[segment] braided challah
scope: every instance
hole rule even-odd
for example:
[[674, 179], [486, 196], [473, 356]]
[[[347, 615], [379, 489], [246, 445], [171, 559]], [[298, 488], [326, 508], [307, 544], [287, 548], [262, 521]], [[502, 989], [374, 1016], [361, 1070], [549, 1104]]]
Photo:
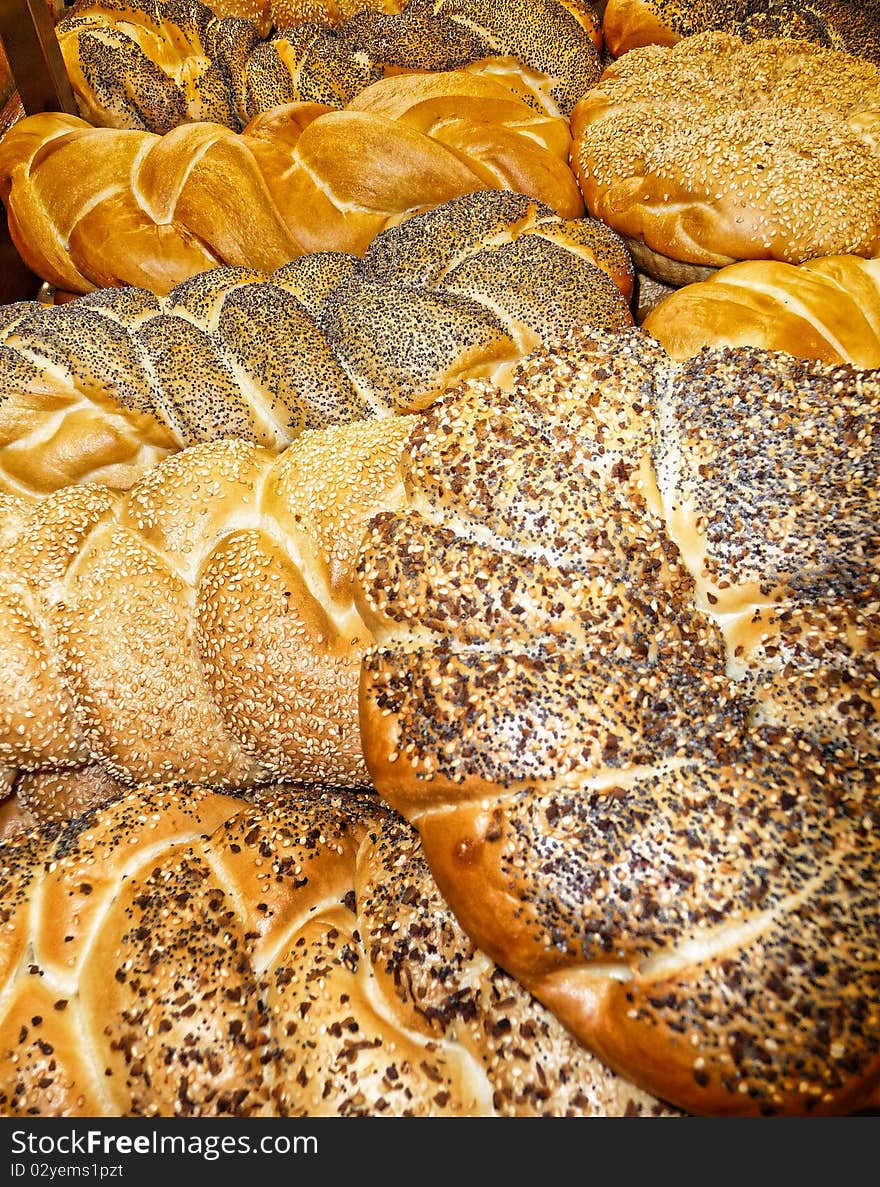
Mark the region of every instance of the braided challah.
[[160, 294], [198, 272], [224, 263], [270, 271], [303, 254], [332, 250], [361, 255], [378, 232], [416, 213], [474, 191], [493, 189], [529, 194], [567, 219], [583, 215], [583, 202], [568, 163], [570, 140], [568, 121], [526, 107], [504, 84], [486, 76], [454, 73], [392, 76], [365, 89], [342, 111], [314, 103], [288, 103], [255, 118], [240, 135], [211, 122], [185, 124], [165, 134], [92, 127], [76, 117], [55, 113], [39, 113], [16, 123], [0, 142], [0, 190], [7, 210], [10, 233], [23, 259], [35, 273], [63, 290], [81, 293], [100, 286], [138, 285]]
[[353, 565], [370, 515], [399, 506], [403, 499], [398, 460], [411, 418], [389, 416], [304, 433], [280, 455], [235, 439], [195, 446], [162, 460], [124, 495], [93, 483], [71, 486], [17, 510], [17, 532], [0, 552], [0, 765], [31, 772], [98, 765], [121, 782], [180, 780], [235, 787], [276, 778], [324, 781], [340, 786], [368, 785], [358, 734], [356, 697], [360, 656], [370, 637], [352, 601]]
[[336, 28], [314, 13], [262, 40], [259, 27], [246, 20], [217, 16], [198, 0], [142, 0], [82, 0], [56, 26], [61, 50], [82, 117], [95, 125], [166, 133], [182, 122], [210, 120], [240, 131], [258, 114], [293, 100], [343, 107], [387, 72], [444, 72], [477, 66], [503, 78], [526, 101], [547, 114], [568, 116], [576, 101], [601, 73], [599, 20], [589, 0], [409, 0], [402, 12], [360, 11]]
[[0, 490], [39, 496], [68, 483], [91, 480], [125, 488], [168, 452], [206, 440], [236, 435], [277, 451], [306, 428], [419, 409], [460, 378], [482, 374], [496, 379], [549, 335], [569, 325], [628, 325], [633, 321], [627, 301], [633, 285], [632, 265], [620, 238], [593, 219], [564, 220], [539, 203], [506, 191], [480, 191], [416, 216], [376, 237], [362, 258], [330, 252], [303, 256], [270, 275], [223, 267], [198, 275], [161, 298], [134, 288], [98, 291], [58, 307], [23, 302], [0, 310]]
[[609, 53], [615, 57], [641, 46], [652, 44], [671, 46], [683, 38], [711, 30], [727, 32], [744, 38], [767, 37], [802, 38], [830, 48], [838, 49], [880, 64], [880, 5], [874, 0], [800, 0], [795, 4], [788, 0], [627, 0], [607, 0], [603, 13], [602, 30], [604, 43]]
[[775, 261], [745, 261], [719, 269], [708, 280], [679, 288], [664, 296], [641, 321], [642, 328], [658, 340], [672, 357], [680, 359], [697, 354], [705, 346], [756, 346], [832, 363], [846, 362], [863, 369], [880, 368], [880, 259], [844, 255], [818, 258], [796, 265]]
[[697, 1114], [843, 1113], [868, 1106], [880, 1081], [880, 1015], [877, 1005], [878, 756], [880, 752], [880, 624], [877, 595], [880, 376], [756, 349], [712, 350], [675, 364], [647, 334], [632, 330], [570, 334], [525, 360], [509, 393], [476, 380], [436, 402], [415, 425], [403, 459], [406, 507], [375, 519], [359, 569], [358, 605], [376, 641], [362, 664], [360, 714], [363, 750], [376, 790], [417, 826], [440, 890], [473, 941], [514, 975], [613, 1068], [656, 1095]]
[[139, 789], [62, 828], [46, 826], [0, 846], [3, 930], [0, 1023], [0, 1111], [7, 1116], [626, 1116], [671, 1114], [670, 1110], [616, 1076], [581, 1047], [547, 1010], [470, 944], [436, 891], [413, 831], [373, 797], [285, 786], [270, 787], [252, 803], [199, 788]]

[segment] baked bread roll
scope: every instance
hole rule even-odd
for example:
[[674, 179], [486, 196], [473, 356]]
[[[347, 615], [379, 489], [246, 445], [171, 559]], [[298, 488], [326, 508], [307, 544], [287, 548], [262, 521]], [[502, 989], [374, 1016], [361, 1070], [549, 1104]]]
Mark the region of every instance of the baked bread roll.
[[10, 233], [23, 259], [37, 275], [69, 293], [129, 284], [163, 294], [192, 275], [223, 263], [270, 271], [303, 254], [330, 250], [362, 255], [376, 234], [418, 212], [474, 191], [496, 189], [529, 194], [567, 219], [583, 215], [583, 202], [568, 163], [570, 140], [567, 120], [539, 114], [519, 100], [502, 82], [462, 72], [394, 76], [367, 87], [344, 111], [313, 103], [291, 103], [258, 116], [240, 135], [210, 122], [185, 124], [166, 134], [91, 127], [75, 116], [43, 112], [16, 123], [0, 141], [0, 191], [7, 210]]
[[880, 753], [880, 621], [876, 612], [878, 375], [755, 349], [711, 350], [678, 365], [646, 333], [634, 330], [570, 334], [524, 361], [509, 393], [473, 380], [423, 413], [403, 454], [407, 507], [374, 520], [360, 565], [358, 604], [375, 640], [362, 662], [359, 722], [367, 765], [378, 793], [416, 825], [440, 890], [471, 939], [546, 1004], [601, 1059], [654, 1095], [699, 1114], [827, 1114], [866, 1108], [880, 1082], [876, 972], [877, 760]]
[[655, 305], [640, 324], [659, 341], [673, 358], [681, 359], [695, 355], [705, 346], [756, 346], [832, 363], [846, 362], [863, 369], [880, 367], [880, 258], [868, 259], [852, 255], [815, 258], [796, 266], [775, 261], [745, 261], [718, 270], [708, 281], [680, 287]]
[[795, 4], [781, 0], [621, 0], [607, 0], [603, 16], [602, 30], [606, 49], [616, 58], [632, 49], [651, 44], [671, 46], [683, 38], [711, 30], [731, 33], [744, 38], [771, 37], [802, 38], [830, 48], [842, 50], [880, 64], [880, 7], [875, 0], [812, 0]]
[[124, 495], [93, 483], [68, 487], [22, 510], [20, 533], [0, 551], [0, 765], [27, 772], [97, 765], [125, 784], [174, 779], [232, 787], [287, 777], [344, 786], [368, 785], [358, 736], [357, 693], [359, 658], [370, 637], [353, 603], [353, 568], [366, 523], [373, 514], [396, 507], [404, 499], [397, 460], [410, 420], [389, 416], [304, 433], [280, 455], [235, 439], [195, 446], [162, 460]]
[[606, 69], [600, 82], [583, 96], [572, 115], [573, 166], [589, 211], [624, 236], [639, 270], [675, 286], [705, 279], [717, 268], [744, 259], [773, 259], [795, 264], [820, 255], [851, 254], [870, 257], [880, 253], [880, 175], [877, 152], [880, 66], [800, 40], [773, 38], [748, 42], [729, 34], [710, 32], [683, 39], [671, 48], [652, 46], [630, 51]]
[[548, 208], [512, 191], [478, 191], [414, 217], [378, 235], [361, 258], [330, 252], [301, 256], [270, 275], [224, 266], [196, 276], [160, 298], [134, 288], [99, 291], [56, 308], [24, 302], [0, 310], [0, 491], [41, 496], [71, 482], [94, 481], [124, 489], [167, 453], [208, 439], [237, 436], [277, 451], [307, 428], [420, 409], [461, 378], [484, 374], [496, 380], [544, 339], [569, 325], [631, 325], [632, 264], [621, 239], [595, 219], [563, 220]]
[[448, 911], [425, 865], [415, 832], [374, 797], [282, 785], [267, 789], [253, 804], [201, 788], [138, 789], [64, 828], [46, 826], [0, 846], [4, 929], [0, 1023], [0, 1108], [6, 1116], [662, 1116], [674, 1112], [616, 1076], [581, 1047], [554, 1017], [472, 945]]
[[404, 6], [375, 0], [337, 27], [325, 21], [320, 10], [340, 5], [308, 4], [309, 16], [300, 18], [295, 0], [289, 23], [278, 13], [273, 37], [260, 37], [264, 25], [227, 16], [220, 18], [198, 0], [142, 0], [81, 0], [57, 25], [58, 40], [81, 115], [93, 125], [167, 132], [182, 122], [211, 120], [240, 132], [256, 115], [281, 104], [298, 100], [344, 107], [366, 86], [390, 72], [446, 72], [471, 67], [499, 74], [531, 105], [551, 115], [568, 117], [576, 101], [600, 74], [601, 31], [598, 16], [588, 0], [411, 0]]

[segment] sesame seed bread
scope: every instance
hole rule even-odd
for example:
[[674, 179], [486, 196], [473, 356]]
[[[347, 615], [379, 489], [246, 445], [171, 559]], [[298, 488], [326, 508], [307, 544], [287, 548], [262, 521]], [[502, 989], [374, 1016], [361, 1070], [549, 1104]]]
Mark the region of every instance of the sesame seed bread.
[[483, 374], [496, 380], [547, 336], [573, 324], [631, 325], [632, 263], [619, 236], [594, 219], [563, 220], [548, 207], [515, 193], [492, 189], [463, 196], [381, 232], [361, 257], [327, 251], [302, 256], [270, 274], [232, 267], [214, 268], [178, 285], [164, 298], [138, 288], [103, 289], [56, 307], [24, 302], [0, 310], [0, 490], [37, 497], [74, 482], [94, 481], [124, 489], [163, 457], [181, 448], [215, 438], [236, 436], [277, 452], [308, 428], [418, 410], [461, 378]]
[[607, 0], [603, 14], [602, 31], [605, 45], [611, 56], [618, 57], [632, 49], [651, 44], [671, 46], [683, 38], [711, 30], [727, 32], [748, 39], [759, 37], [802, 38], [830, 48], [839, 49], [880, 64], [880, 6], [876, 0], [811, 0], [794, 4], [779, 0]]
[[726, 33], [708, 32], [683, 39], [670, 48], [655, 45], [631, 51], [606, 68], [599, 83], [585, 94], [572, 112], [573, 167], [590, 214], [623, 235], [639, 270], [676, 286], [704, 279], [717, 268], [744, 259], [774, 259], [794, 264], [819, 255], [850, 254], [870, 257], [880, 252], [880, 159], [876, 147], [880, 114], [880, 66], [802, 40], [771, 38], [750, 42]]
[[568, 163], [570, 141], [568, 120], [534, 111], [498, 79], [466, 72], [393, 76], [368, 86], [343, 110], [305, 101], [285, 104], [256, 117], [240, 134], [210, 122], [186, 123], [165, 134], [93, 127], [76, 117], [52, 112], [29, 116], [15, 124], [0, 141], [0, 184], [11, 236], [22, 258], [36, 274], [65, 291], [82, 293], [100, 286], [137, 285], [161, 294], [196, 273], [223, 263], [271, 271], [304, 254], [330, 250], [362, 255], [377, 233], [417, 212], [474, 191], [493, 189], [526, 193], [568, 219], [583, 215], [583, 201]]
[[671, 1116], [674, 1112], [613, 1073], [575, 1041], [555, 1017], [472, 945], [443, 902], [423, 860], [416, 832], [374, 797], [286, 785], [269, 787], [250, 803], [204, 788], [140, 788], [66, 825], [43, 826], [0, 845], [3, 992], [0, 996], [0, 1111], [7, 1116]]
[[880, 618], [877, 613], [879, 375], [755, 348], [711, 349], [675, 363], [647, 333], [630, 330], [573, 331], [524, 360], [506, 392], [476, 380], [441, 398], [418, 419], [402, 459], [407, 506], [373, 520], [358, 568], [356, 600], [374, 639], [362, 662], [359, 708], [364, 756], [376, 790], [417, 827], [439, 889], [473, 941], [548, 1006], [594, 1053], [643, 1089], [691, 1113], [728, 1115], [844, 1113], [867, 1107], [880, 1084], [880, 1020], [876, 1007], [877, 764], [880, 753]]
[[[305, 432], [280, 455], [233, 438], [191, 447], [159, 462], [124, 495], [93, 483], [70, 486], [22, 508], [20, 532], [0, 551], [0, 764], [30, 773], [99, 767], [125, 784], [176, 779], [239, 787], [277, 777], [328, 782], [339, 787], [368, 785], [358, 734], [357, 691], [360, 656], [370, 637], [353, 602], [353, 565], [369, 517], [400, 505], [404, 497], [398, 461], [410, 419], [390, 416]], [[45, 818], [52, 815], [52, 786], [23, 799], [24, 806]]]
[[[299, 100], [344, 107], [366, 86], [387, 74], [405, 72], [445, 72], [470, 68], [504, 74], [526, 102], [548, 114], [568, 116], [576, 100], [600, 75], [601, 22], [589, 0], [411, 0], [407, 3], [309, 4], [307, 17], [302, 12], [304, 5], [293, 0], [288, 13], [276, 12], [274, 35], [265, 38], [265, 14], [257, 24], [218, 13], [196, 0], [82, 0], [57, 23], [57, 37], [81, 115], [93, 125], [167, 132], [182, 122], [211, 120], [240, 132], [255, 116], [280, 104]], [[326, 21], [323, 8], [355, 10], [337, 27]]]
[[846, 362], [863, 369], [880, 368], [880, 258], [867, 259], [852, 255], [813, 258], [797, 266], [775, 261], [744, 261], [719, 269], [709, 280], [676, 289], [658, 301], [641, 321], [642, 328], [658, 340], [672, 357], [681, 359], [695, 355], [705, 346], [756, 346], [832, 363]]

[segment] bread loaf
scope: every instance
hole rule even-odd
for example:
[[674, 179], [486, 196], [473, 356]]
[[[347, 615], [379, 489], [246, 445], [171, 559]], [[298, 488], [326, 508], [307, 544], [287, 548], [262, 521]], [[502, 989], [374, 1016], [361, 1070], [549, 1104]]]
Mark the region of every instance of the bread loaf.
[[880, 367], [880, 259], [845, 255], [816, 258], [796, 266], [776, 261], [745, 261], [718, 270], [708, 281], [681, 287], [657, 302], [640, 324], [658, 340], [672, 357], [681, 359], [695, 355], [705, 346], [756, 346], [832, 363], [846, 362], [863, 369]]
[[767, 37], [803, 38], [819, 45], [841, 50], [880, 64], [880, 7], [875, 0], [812, 0], [795, 4], [779, 0], [669, 0], [607, 0], [603, 16], [602, 30], [605, 46], [611, 55], [618, 57], [632, 49], [651, 44], [671, 46], [683, 38], [711, 30], [731, 33], [744, 38]]
[[338, 25], [364, 9], [390, 13], [400, 12], [406, 0], [212, 0], [210, 7], [216, 18], [234, 17], [251, 22], [263, 39], [275, 28], [282, 29], [290, 25], [308, 22], [317, 22]]
[[[388, 73], [458, 71], [473, 66], [500, 74], [530, 104], [550, 115], [568, 116], [577, 100], [599, 76], [601, 37], [598, 15], [588, 0], [409, 0], [405, 7], [387, 1], [356, 5], [308, 4], [308, 16], [295, 11], [304, 7], [293, 0], [290, 24], [277, 12], [273, 36], [260, 36], [267, 23], [218, 16], [198, 0], [143, 0], [81, 0], [57, 25], [58, 40], [82, 117], [95, 125], [166, 133], [182, 122], [210, 120], [240, 131], [257, 115], [280, 104], [301, 100], [343, 108], [366, 86]], [[368, 9], [351, 14], [338, 28], [324, 22], [323, 9]]]
[[7, 1116], [659, 1116], [674, 1112], [611, 1073], [511, 978], [475, 949], [451, 916], [425, 866], [414, 831], [373, 797], [285, 785], [271, 787], [251, 803], [202, 788], [138, 789], [66, 827], [46, 826], [0, 846], [4, 930], [0, 1019], [0, 1109]]
[[161, 297], [133, 288], [98, 291], [56, 308], [26, 302], [0, 310], [0, 490], [40, 496], [71, 482], [96, 481], [124, 489], [167, 453], [209, 439], [235, 435], [277, 451], [307, 428], [420, 409], [463, 376], [487, 375], [496, 380], [547, 336], [568, 325], [631, 325], [632, 264], [620, 238], [594, 219], [563, 220], [546, 206], [507, 191], [479, 191], [412, 218], [378, 235], [362, 258], [330, 252], [302, 256], [271, 274], [224, 266], [198, 275]]
[[794, 38], [770, 38], [749, 42], [729, 34], [710, 32], [685, 38], [671, 48], [652, 46], [630, 51], [606, 69], [600, 82], [585, 94], [572, 113], [573, 165], [589, 212], [624, 236], [638, 270], [675, 286], [705, 279], [717, 268], [744, 259], [773, 259], [793, 264], [821, 255], [850, 254], [871, 257], [880, 252], [880, 161], [877, 154], [880, 66]]
[[632, 330], [570, 334], [525, 360], [509, 393], [477, 380], [442, 398], [421, 416], [403, 455], [406, 507], [374, 520], [359, 569], [358, 605], [375, 640], [361, 664], [360, 720], [365, 759], [378, 793], [416, 825], [437, 883], [467, 933], [620, 1074], [687, 1111], [705, 1114], [828, 1114], [867, 1108], [880, 1080], [876, 978], [877, 763], [880, 752], [880, 625], [876, 596], [879, 375], [758, 349], [712, 350], [675, 364], [648, 334]]
[[391, 416], [304, 433], [280, 455], [235, 439], [191, 447], [162, 460], [124, 495], [93, 483], [68, 487], [22, 510], [20, 532], [0, 552], [0, 765], [24, 771], [53, 771], [96, 765], [123, 783], [181, 780], [233, 787], [285, 777], [345, 786], [368, 785], [359, 742], [356, 699], [360, 655], [370, 636], [352, 602], [353, 565], [369, 516], [398, 506], [403, 497], [397, 460], [410, 420]]
[[542, 115], [525, 105], [500, 81], [461, 72], [432, 75], [399, 75], [372, 84], [343, 111], [312, 103], [289, 103], [259, 116], [239, 135], [211, 122], [185, 124], [166, 134], [92, 127], [72, 115], [40, 112], [15, 124], [0, 141], [0, 187], [13, 240], [26, 263], [48, 282], [71, 292], [130, 283], [161, 294], [196, 273], [225, 263], [270, 271], [303, 254], [329, 250], [362, 255], [377, 233], [413, 214], [473, 191], [492, 189], [528, 193], [567, 219], [583, 215], [583, 202], [568, 163], [570, 140], [567, 120]]

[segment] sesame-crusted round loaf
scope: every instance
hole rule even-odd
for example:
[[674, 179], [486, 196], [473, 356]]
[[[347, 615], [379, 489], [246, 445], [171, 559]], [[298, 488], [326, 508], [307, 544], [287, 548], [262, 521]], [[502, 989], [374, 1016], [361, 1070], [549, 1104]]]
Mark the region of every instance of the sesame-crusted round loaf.
[[470, 943], [441, 898], [422, 857], [416, 832], [372, 795], [353, 796], [287, 784], [272, 786], [251, 802], [199, 788], [138, 789], [64, 826], [43, 826], [0, 845], [0, 982], [0, 1113], [9, 1116], [237, 1116], [669, 1116], [674, 1112], [616, 1075], [582, 1048], [553, 1015]]
[[55, 307], [25, 301], [0, 310], [0, 490], [38, 497], [73, 482], [94, 481], [126, 488], [162, 456], [198, 442], [235, 436], [278, 451], [308, 428], [418, 410], [463, 377], [482, 375], [497, 379], [546, 337], [575, 324], [606, 326], [631, 324], [632, 263], [620, 237], [595, 219], [562, 219], [548, 207], [511, 191], [491, 190], [464, 195], [380, 233], [361, 258], [337, 251], [306, 254], [270, 274], [225, 265], [199, 274], [160, 297], [134, 287], [98, 291]]
[[651, 44], [672, 45], [685, 37], [712, 30], [727, 32], [748, 39], [763, 37], [802, 38], [830, 48], [839, 49], [880, 64], [880, 6], [875, 0], [781, 0], [607, 0], [603, 13], [602, 30], [605, 47], [612, 56], [618, 57], [632, 49]]
[[136, 285], [160, 294], [201, 271], [224, 264], [271, 271], [302, 255], [326, 250], [362, 255], [377, 234], [419, 212], [476, 191], [501, 190], [527, 194], [566, 219], [584, 215], [583, 200], [569, 165], [569, 121], [531, 109], [502, 81], [484, 74], [454, 72], [396, 75], [373, 83], [341, 110], [320, 103], [290, 102], [257, 116], [240, 134], [209, 121], [184, 124], [165, 134], [91, 126], [77, 117], [53, 112], [35, 114], [16, 123], [0, 141], [0, 187], [11, 236], [23, 260], [41, 278], [68, 292], [83, 293], [98, 287]]
[[[295, 10], [304, 7], [293, 0], [290, 23], [279, 11], [274, 34], [265, 37], [265, 15], [258, 22], [220, 14], [196, 0], [81, 0], [57, 24], [57, 37], [81, 115], [93, 125], [167, 132], [182, 122], [210, 120], [240, 131], [257, 115], [284, 102], [305, 101], [344, 107], [366, 86], [389, 73], [447, 71], [474, 68], [504, 77], [526, 102], [547, 114], [568, 116], [575, 102], [600, 75], [600, 20], [589, 0], [410, 0], [406, 5], [384, 2], [336, 5], [309, 4], [308, 16]], [[353, 10], [341, 24], [328, 22], [327, 7]]]
[[[360, 656], [371, 638], [353, 602], [354, 565], [366, 523], [373, 514], [400, 506], [403, 496], [398, 460], [411, 421], [390, 416], [305, 432], [281, 454], [232, 438], [190, 447], [160, 461], [123, 495], [97, 483], [73, 485], [24, 506], [17, 534], [0, 551], [0, 766], [40, 773], [99, 767], [124, 784], [175, 779], [227, 787], [266, 782], [274, 778], [319, 781], [346, 787], [368, 785], [358, 733], [357, 692]], [[51, 816], [51, 788], [25, 802], [42, 816]]]
[[673, 290], [661, 298], [640, 321], [642, 328], [656, 338], [673, 358], [681, 359], [697, 354], [705, 346], [757, 346], [830, 363], [846, 362], [863, 369], [880, 367], [880, 258], [843, 255], [816, 258], [797, 265], [774, 261], [744, 261], [721, 268], [708, 279]]
[[678, 364], [643, 330], [574, 331], [525, 360], [507, 393], [473, 380], [423, 413], [402, 457], [407, 506], [373, 520], [358, 571], [357, 601], [375, 640], [361, 664], [360, 721], [365, 759], [377, 791], [418, 827], [432, 874], [466, 932], [612, 1067], [651, 1093], [692, 1113], [738, 1115], [847, 1113], [870, 1105], [880, 1082], [880, 954], [877, 949], [878, 765], [880, 758], [880, 620], [877, 597], [879, 373], [812, 362], [761, 349], [714, 349]]
[[606, 69], [599, 83], [585, 94], [572, 113], [573, 166], [589, 211], [624, 236], [639, 270], [675, 285], [705, 279], [714, 269], [743, 259], [773, 259], [795, 264], [820, 255], [851, 254], [870, 257], [880, 252], [880, 66], [799, 39], [769, 38], [750, 42], [726, 33], [710, 32], [683, 39], [672, 47], [652, 46], [630, 51]]

